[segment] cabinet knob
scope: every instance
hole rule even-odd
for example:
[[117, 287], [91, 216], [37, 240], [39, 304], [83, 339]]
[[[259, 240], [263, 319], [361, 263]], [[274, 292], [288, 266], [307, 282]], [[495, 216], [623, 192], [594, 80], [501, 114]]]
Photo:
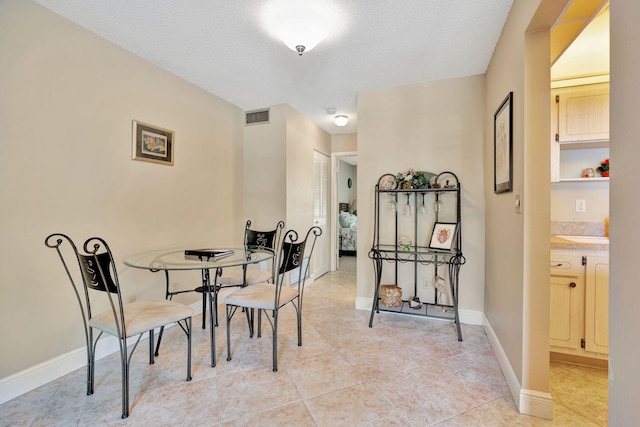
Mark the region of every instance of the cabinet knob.
[[569, 285], [569, 287], [574, 288], [577, 286], [575, 282], [571, 282]]

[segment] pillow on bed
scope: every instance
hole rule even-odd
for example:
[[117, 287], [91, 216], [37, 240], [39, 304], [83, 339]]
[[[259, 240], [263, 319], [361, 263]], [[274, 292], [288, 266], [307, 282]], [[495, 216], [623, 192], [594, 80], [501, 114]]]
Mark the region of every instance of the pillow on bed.
[[340, 212], [339, 219], [340, 224], [342, 228], [350, 228], [352, 224], [356, 223], [355, 222], [355, 217], [353, 214], [346, 212]]

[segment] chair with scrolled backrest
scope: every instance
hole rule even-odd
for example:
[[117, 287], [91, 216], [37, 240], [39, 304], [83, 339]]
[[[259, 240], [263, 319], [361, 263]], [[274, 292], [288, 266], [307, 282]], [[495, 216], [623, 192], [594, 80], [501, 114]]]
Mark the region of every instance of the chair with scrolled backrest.
[[[261, 283], [239, 289], [225, 298], [227, 333], [227, 360], [231, 360], [231, 348], [230, 321], [238, 308], [251, 309], [257, 309], [259, 318], [263, 310], [271, 312], [271, 317], [267, 316], [272, 329], [273, 372], [277, 371], [277, 348], [278, 310], [289, 303], [295, 307], [297, 318], [298, 346], [302, 346], [302, 306], [304, 287], [310, 263], [303, 262], [305, 258], [311, 258], [317, 238], [323, 233], [319, 227], [315, 226], [309, 229], [303, 240], [298, 240], [298, 234], [293, 230], [287, 231], [282, 239], [282, 243], [277, 255], [277, 272], [273, 283]], [[297, 285], [292, 287], [285, 279], [295, 271], [297, 277], [290, 278], [290, 283], [297, 279]]]
[[[82, 314], [87, 352], [87, 396], [94, 393], [96, 345], [104, 332], [118, 338], [122, 376], [122, 418], [127, 418], [129, 414], [129, 370], [131, 357], [144, 333], [148, 332], [149, 338], [150, 364], [154, 364], [154, 329], [173, 323], [178, 323], [187, 335], [187, 381], [191, 381], [191, 326], [193, 311], [191, 307], [173, 301], [159, 300], [138, 301], [127, 304], [123, 303], [120, 286], [112, 252], [104, 240], [97, 237], [88, 238], [82, 246], [83, 254], [67, 235], [56, 233], [48, 236], [45, 240], [45, 246], [56, 250], [73, 288]], [[81, 280], [77, 280], [77, 273], [72, 273], [73, 266], [71, 250], [79, 266]], [[130, 352], [127, 347], [127, 338], [138, 336]], [[109, 308], [95, 315], [92, 309], [104, 306]], [[98, 335], [94, 340], [94, 329], [100, 330]], [[63, 248], [65, 242], [69, 244], [70, 248]]]
[[[248, 268], [248, 266], [238, 267], [234, 267], [223, 270], [222, 275], [216, 278], [216, 286], [223, 287], [236, 287], [252, 285], [257, 283], [273, 281], [275, 270], [275, 256], [272, 260], [272, 264], [270, 270], [261, 270]], [[252, 221], [247, 219], [245, 226], [244, 237], [244, 244], [246, 249], [253, 250], [259, 250], [266, 249], [274, 251], [279, 247], [281, 235], [285, 225], [283, 221], [279, 221], [274, 230], [262, 231], [251, 229]], [[206, 289], [203, 285], [194, 290], [203, 294], [203, 305], [202, 330], [206, 328]], [[216, 292], [214, 304], [217, 304], [217, 294]], [[216, 314], [216, 326], [217, 324], [217, 312]]]

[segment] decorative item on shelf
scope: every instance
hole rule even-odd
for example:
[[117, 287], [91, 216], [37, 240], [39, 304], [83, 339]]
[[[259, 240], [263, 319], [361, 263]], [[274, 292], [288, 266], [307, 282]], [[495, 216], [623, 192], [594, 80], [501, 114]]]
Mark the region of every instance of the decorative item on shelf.
[[393, 194], [389, 194], [389, 207], [390, 211], [395, 213], [397, 209], [396, 200], [395, 202], [395, 197]]
[[587, 168], [583, 170], [582, 178], [594, 178], [595, 176], [595, 172], [593, 168]]
[[398, 240], [398, 245], [402, 250], [406, 251], [410, 251], [412, 242], [407, 236], [400, 236]]
[[609, 177], [610, 169], [609, 159], [606, 159], [602, 161], [600, 165], [597, 169], [600, 173], [602, 177]]
[[423, 308], [422, 307], [423, 305], [420, 300], [418, 296], [414, 296], [410, 301], [410, 308], [418, 310], [417, 309]]
[[420, 171], [416, 171], [412, 168], [411, 168], [404, 172], [400, 172], [395, 176], [395, 180], [399, 188], [404, 189], [417, 189], [428, 188], [429, 183], [425, 173]]
[[402, 289], [396, 285], [380, 285], [380, 292], [381, 302], [384, 306], [389, 307], [402, 307]]
[[409, 217], [412, 215], [410, 203], [410, 194], [408, 193], [406, 194], [407, 198], [407, 201], [404, 207], [404, 216]]
[[420, 208], [420, 213], [424, 215], [425, 214], [427, 213], [427, 208], [425, 202], [425, 193], [421, 193], [422, 198], [422, 202]]

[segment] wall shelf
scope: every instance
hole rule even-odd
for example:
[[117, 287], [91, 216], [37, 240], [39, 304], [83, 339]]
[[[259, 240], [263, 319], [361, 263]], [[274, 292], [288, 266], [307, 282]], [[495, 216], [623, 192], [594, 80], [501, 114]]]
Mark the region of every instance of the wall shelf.
[[580, 182], [584, 183], [591, 182], [607, 182], [609, 181], [609, 177], [595, 177], [593, 178], [562, 178], [558, 181], [551, 183], [575, 182]]

